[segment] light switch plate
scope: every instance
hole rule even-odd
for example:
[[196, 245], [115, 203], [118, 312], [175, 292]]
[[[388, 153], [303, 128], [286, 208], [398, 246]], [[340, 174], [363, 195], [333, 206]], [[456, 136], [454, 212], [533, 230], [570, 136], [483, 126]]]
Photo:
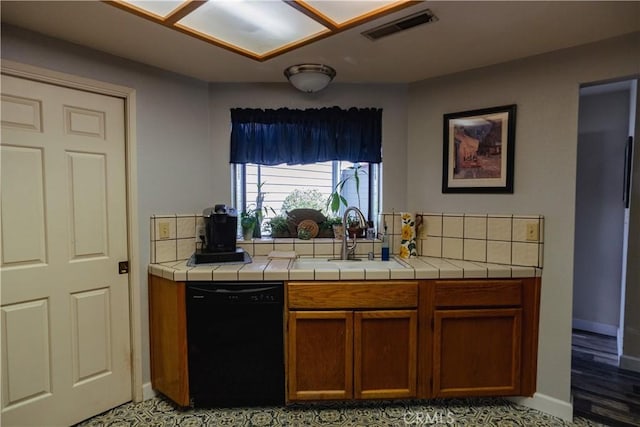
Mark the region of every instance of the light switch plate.
[[539, 239], [539, 225], [536, 221], [535, 223], [527, 223], [526, 228], [526, 240], [529, 241], [536, 241], [536, 243]]

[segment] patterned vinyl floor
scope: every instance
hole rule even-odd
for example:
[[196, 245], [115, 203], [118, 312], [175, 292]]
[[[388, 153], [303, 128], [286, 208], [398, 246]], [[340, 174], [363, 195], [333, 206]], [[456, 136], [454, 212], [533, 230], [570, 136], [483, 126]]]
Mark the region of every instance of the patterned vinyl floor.
[[216, 426], [239, 427], [243, 426], [260, 427], [274, 426], [301, 427], [329, 426], [333, 427], [442, 426], [493, 427], [539, 426], [568, 427], [603, 426], [581, 418], [576, 418], [572, 424], [543, 413], [502, 399], [458, 399], [419, 401], [410, 401], [308, 404], [279, 407], [200, 409], [179, 410], [163, 398], [155, 398], [138, 404], [128, 403], [77, 425], [84, 427], [163, 427], [174, 426], [187, 427]]

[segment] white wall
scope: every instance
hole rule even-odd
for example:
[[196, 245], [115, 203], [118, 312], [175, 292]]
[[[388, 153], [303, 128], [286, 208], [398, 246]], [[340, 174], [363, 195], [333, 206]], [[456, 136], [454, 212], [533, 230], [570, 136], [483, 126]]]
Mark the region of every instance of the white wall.
[[[408, 209], [426, 209], [438, 211], [532, 213], [545, 215], [545, 248], [542, 284], [538, 362], [538, 392], [561, 404], [570, 405], [570, 360], [575, 188], [576, 182], [576, 158], [579, 84], [639, 74], [638, 52], [640, 33], [632, 35], [467, 72], [431, 79], [411, 85], [409, 92]], [[443, 114], [513, 103], [518, 105], [516, 125], [514, 195], [470, 195], [441, 193]]]
[[219, 84], [211, 83], [210, 88], [210, 101], [212, 141], [217, 150], [215, 164], [215, 180], [230, 188], [229, 159], [230, 108], [316, 108], [338, 106], [343, 108], [356, 107], [382, 108], [383, 183], [382, 198], [382, 209], [386, 211], [403, 210], [407, 201], [406, 173], [407, 107], [407, 85], [384, 85], [332, 84], [322, 91], [314, 94], [300, 92], [287, 83], [229, 84]]

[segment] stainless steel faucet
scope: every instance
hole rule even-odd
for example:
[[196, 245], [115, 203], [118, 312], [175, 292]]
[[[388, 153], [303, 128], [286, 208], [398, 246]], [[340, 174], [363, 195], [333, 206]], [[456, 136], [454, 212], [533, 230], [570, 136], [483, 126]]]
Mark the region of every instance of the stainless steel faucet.
[[341, 260], [355, 259], [355, 250], [357, 243], [357, 238], [358, 237], [354, 236], [353, 241], [353, 245], [349, 246], [348, 243], [349, 236], [348, 233], [348, 226], [347, 222], [349, 213], [353, 211], [355, 212], [359, 222], [361, 228], [366, 228], [366, 219], [360, 209], [354, 206], [349, 206], [344, 212], [342, 221], [344, 230], [341, 249]]

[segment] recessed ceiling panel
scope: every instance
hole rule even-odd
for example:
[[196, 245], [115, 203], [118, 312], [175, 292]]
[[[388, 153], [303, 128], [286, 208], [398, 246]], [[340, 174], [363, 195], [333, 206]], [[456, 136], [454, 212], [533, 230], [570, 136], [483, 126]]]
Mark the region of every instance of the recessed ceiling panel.
[[273, 1], [212, 0], [203, 5], [176, 23], [180, 27], [187, 30], [192, 29], [199, 33], [259, 55], [272, 51], [329, 30], [326, 27], [296, 10], [283, 2]]
[[179, 6], [185, 1], [178, 1], [164, 0], [160, 1], [138, 0], [123, 0], [123, 2], [127, 3], [137, 8], [157, 16], [160, 17], [165, 17], [169, 14]]
[[362, 18], [366, 15], [377, 12], [395, 3], [403, 3], [396, 0], [389, 1], [381, 0], [353, 0], [349, 1], [323, 0], [311, 0], [305, 2], [316, 10], [329, 18], [337, 24], [342, 24], [356, 18]]
[[409, 6], [420, 3], [416, 0], [311, 0], [196, 0], [174, 1], [139, 0], [102, 0], [107, 3], [141, 17], [258, 61], [264, 61], [289, 51]]

